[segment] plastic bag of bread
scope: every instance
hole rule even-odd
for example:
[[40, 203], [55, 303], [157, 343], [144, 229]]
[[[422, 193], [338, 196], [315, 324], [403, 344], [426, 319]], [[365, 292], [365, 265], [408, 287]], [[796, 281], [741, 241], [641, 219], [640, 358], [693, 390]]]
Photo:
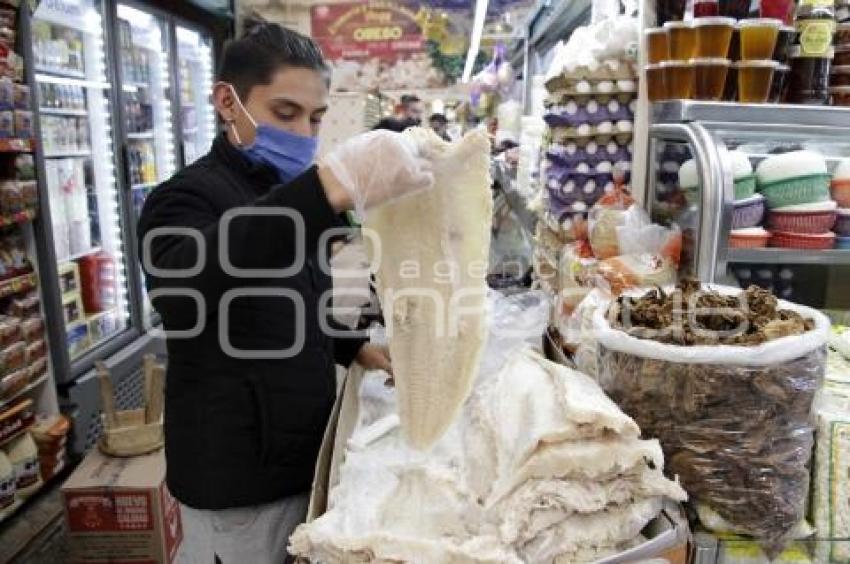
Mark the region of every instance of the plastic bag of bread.
[[677, 267], [674, 262], [659, 254], [643, 253], [637, 254], [616, 256], [600, 261], [596, 270], [596, 286], [607, 289], [614, 297], [631, 288], [645, 286], [662, 286], [673, 283], [676, 279]]
[[696, 281], [682, 281], [675, 290], [653, 290], [636, 299], [621, 295], [606, 311], [597, 310], [593, 322], [599, 345], [599, 383], [624, 412], [633, 417], [646, 435], [660, 439], [670, 473], [677, 475], [692, 500], [713, 510], [731, 529], [757, 538], [767, 554], [775, 556], [795, 534], [805, 514], [809, 485], [809, 463], [813, 445], [812, 404], [825, 372], [829, 320], [819, 311], [778, 300], [768, 291], [758, 288], [701, 287]]
[[681, 232], [677, 226], [668, 228], [653, 223], [645, 210], [635, 203], [627, 193], [617, 190], [602, 198], [590, 212], [589, 229], [590, 244], [596, 257], [602, 260], [621, 255], [656, 254], [663, 256], [674, 264], [678, 264], [682, 246]]
[[604, 259], [621, 254], [620, 249], [617, 228], [624, 224], [626, 211], [634, 205], [634, 200], [623, 188], [618, 186], [611, 192], [601, 197], [589, 212], [588, 223], [588, 231], [589, 241], [595, 256], [600, 259]]

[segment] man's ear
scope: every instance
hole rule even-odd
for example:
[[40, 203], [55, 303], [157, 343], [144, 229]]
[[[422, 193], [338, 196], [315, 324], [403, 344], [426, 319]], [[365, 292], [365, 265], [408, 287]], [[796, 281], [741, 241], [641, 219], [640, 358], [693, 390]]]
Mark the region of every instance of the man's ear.
[[226, 123], [233, 122], [236, 118], [239, 106], [234, 94], [232, 87], [228, 84], [224, 82], [217, 82], [213, 87], [212, 98], [215, 107], [222, 120]]

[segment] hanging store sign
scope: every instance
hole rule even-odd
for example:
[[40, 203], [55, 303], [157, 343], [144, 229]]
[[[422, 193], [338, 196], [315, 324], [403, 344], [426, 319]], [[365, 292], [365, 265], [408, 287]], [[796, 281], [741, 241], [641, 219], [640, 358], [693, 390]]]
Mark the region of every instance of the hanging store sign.
[[385, 1], [369, 1], [349, 3], [314, 6], [311, 11], [312, 36], [320, 45], [325, 56], [330, 59], [363, 60], [374, 58], [392, 61], [409, 54], [422, 52], [424, 48], [424, 40], [420, 27], [416, 21], [417, 5], [412, 3]]

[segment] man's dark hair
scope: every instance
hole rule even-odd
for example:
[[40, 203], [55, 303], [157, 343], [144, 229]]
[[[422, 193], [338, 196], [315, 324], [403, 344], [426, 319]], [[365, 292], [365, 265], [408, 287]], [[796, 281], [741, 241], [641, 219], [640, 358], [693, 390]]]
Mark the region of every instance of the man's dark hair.
[[406, 94], [402, 95], [400, 100], [401, 104], [406, 107], [412, 104], [416, 103], [421, 102], [421, 99], [417, 96], [413, 94]]
[[418, 125], [415, 121], [407, 119], [399, 119], [392, 117], [384, 117], [371, 129], [376, 130], [388, 130], [398, 132], [402, 132], [411, 127]]
[[449, 122], [448, 121], [445, 115], [441, 113], [433, 113], [429, 118], [429, 122], [436, 122], [442, 124], [446, 124]]
[[297, 32], [255, 16], [245, 18], [242, 37], [231, 41], [225, 46], [218, 74], [218, 80], [232, 84], [242, 101], [246, 102], [252, 88], [257, 85], [269, 84], [275, 72], [284, 67], [292, 67], [310, 69], [322, 73], [328, 80], [329, 70], [319, 47], [312, 39]]

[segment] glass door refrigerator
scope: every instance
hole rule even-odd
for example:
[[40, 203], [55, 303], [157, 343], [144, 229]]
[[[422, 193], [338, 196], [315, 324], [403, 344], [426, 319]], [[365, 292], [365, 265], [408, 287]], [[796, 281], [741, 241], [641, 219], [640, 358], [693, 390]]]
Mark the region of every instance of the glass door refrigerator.
[[55, 0], [40, 3], [31, 16], [31, 40], [34, 62], [34, 88], [37, 101], [37, 128], [40, 133], [37, 156], [38, 177], [48, 198], [40, 263], [48, 312], [51, 342], [56, 343], [54, 355], [58, 383], [69, 382], [91, 367], [95, 360], [106, 358], [134, 339], [131, 298], [126, 256], [128, 232], [123, 212], [124, 204], [116, 174], [120, 160], [115, 147], [114, 93], [108, 46], [109, 16], [101, 0]]
[[[119, 109], [125, 184], [129, 189], [129, 200], [132, 204], [131, 223], [130, 230], [135, 241], [135, 227], [146, 197], [160, 183], [171, 177], [176, 167], [175, 121], [172, 112], [173, 72], [169, 20], [163, 15], [150, 9], [122, 2], [117, 4], [117, 31], [115, 46], [120, 102]], [[158, 321], [141, 284], [142, 315], [146, 327], [153, 327]], [[140, 279], [144, 279], [139, 265]]]
[[182, 166], [190, 164], [209, 151], [216, 131], [215, 112], [210, 100], [213, 76], [213, 41], [210, 35], [182, 24], [176, 25], [179, 108], [179, 123], [181, 131]]

